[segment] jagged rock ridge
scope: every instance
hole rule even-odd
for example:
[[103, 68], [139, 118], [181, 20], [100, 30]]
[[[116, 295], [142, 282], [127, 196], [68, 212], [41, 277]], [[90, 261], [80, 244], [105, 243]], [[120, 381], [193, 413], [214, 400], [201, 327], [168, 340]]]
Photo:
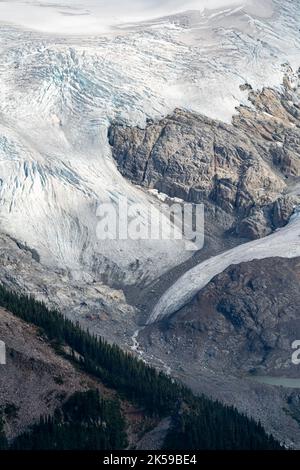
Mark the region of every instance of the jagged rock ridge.
[[205, 203], [208, 216], [223, 226], [225, 230], [232, 229], [239, 236], [254, 239], [267, 235], [273, 230], [286, 224], [299, 199], [293, 191], [300, 175], [300, 135], [299, 76], [290, 71], [286, 76], [281, 90], [274, 90], [266, 88], [259, 92], [249, 91], [249, 106], [240, 106], [230, 125], [178, 109], [172, 114], [158, 122], [148, 121], [145, 129], [114, 125], [110, 128], [109, 137], [115, 159], [122, 174], [134, 182], [145, 187], [158, 189], [172, 197], [176, 196], [188, 201]]

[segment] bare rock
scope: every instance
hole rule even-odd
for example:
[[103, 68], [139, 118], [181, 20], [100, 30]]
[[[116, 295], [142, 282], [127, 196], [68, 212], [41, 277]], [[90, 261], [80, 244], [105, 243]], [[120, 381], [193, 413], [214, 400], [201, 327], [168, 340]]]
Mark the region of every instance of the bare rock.
[[133, 182], [146, 187], [158, 189], [172, 197], [176, 196], [191, 202], [209, 204], [219, 208], [225, 214], [215, 222], [227, 228], [230, 220], [236, 233], [242, 233], [249, 238], [261, 237], [288, 221], [289, 216], [292, 212], [290, 202], [281, 202], [284, 193], [294, 182], [293, 178], [300, 176], [300, 118], [297, 95], [299, 88], [287, 74], [281, 91], [265, 88], [259, 92], [253, 91], [248, 85], [250, 106], [240, 106], [230, 125], [198, 115], [177, 109], [173, 114], [157, 122], [149, 121], [144, 129], [127, 127], [120, 125], [112, 125], [109, 131], [109, 139], [114, 157], [122, 174]]
[[290, 197], [286, 196], [280, 198], [274, 203], [272, 216], [273, 218], [273, 223], [275, 227], [281, 227], [285, 225], [289, 220], [294, 210], [295, 204], [295, 200]]

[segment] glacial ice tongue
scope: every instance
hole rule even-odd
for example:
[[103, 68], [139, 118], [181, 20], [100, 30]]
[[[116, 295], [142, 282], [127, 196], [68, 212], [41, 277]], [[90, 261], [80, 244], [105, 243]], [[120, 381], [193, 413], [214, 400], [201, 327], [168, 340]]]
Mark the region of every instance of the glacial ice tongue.
[[[0, 104], [1, 120], [0, 124], [1, 212], [1, 230], [35, 249], [45, 264], [68, 268], [75, 273], [92, 270], [95, 274], [105, 272], [117, 282], [124, 281], [128, 283], [155, 275], [189, 256], [181, 242], [135, 241], [113, 242], [98, 240], [96, 234], [98, 220], [96, 215], [99, 203], [116, 201], [119, 196], [127, 197], [131, 205], [138, 203], [146, 209], [156, 197], [134, 187], [121, 177], [112, 160], [107, 135], [109, 123], [114, 119], [143, 124], [147, 116], [160, 115], [169, 105], [159, 90], [165, 87], [165, 76], [174, 74], [172, 63], [165, 59], [171, 52], [162, 48], [161, 55], [153, 58], [164, 72], [161, 77], [155, 69], [146, 82], [144, 74], [145, 62], [145, 52], [136, 50], [135, 38], [113, 38], [109, 52], [107, 38], [94, 38], [83, 45], [71, 44], [63, 39], [51, 41], [36, 34], [2, 28], [0, 84], [1, 91]], [[149, 42], [140, 34], [140, 44], [148, 50]], [[130, 67], [124, 60], [125, 54], [132, 55]]]
[[247, 262], [257, 259], [262, 259], [272, 257], [292, 258], [300, 256], [300, 211], [292, 216], [291, 220], [287, 226], [262, 239], [257, 240], [241, 245], [209, 259], [199, 264], [187, 272], [176, 281], [162, 296], [154, 308], [148, 320], [148, 324], [169, 316], [177, 311], [185, 305], [218, 274], [222, 272], [231, 265]]

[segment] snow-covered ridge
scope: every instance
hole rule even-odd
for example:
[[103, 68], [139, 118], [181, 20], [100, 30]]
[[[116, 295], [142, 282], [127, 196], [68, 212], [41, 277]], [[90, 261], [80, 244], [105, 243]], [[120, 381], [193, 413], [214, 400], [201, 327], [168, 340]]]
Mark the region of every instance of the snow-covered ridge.
[[264, 14], [265, 6], [270, 4], [271, 0], [264, 0], [263, 6], [256, 0], [137, 0], [23, 0], [1, 0], [0, 5], [0, 17], [2, 21], [21, 25], [27, 28], [51, 33], [88, 35], [93, 34], [100, 34], [111, 31], [115, 26], [131, 22], [139, 22], [180, 12], [189, 9], [202, 10], [206, 8], [228, 8], [238, 5], [246, 5], [251, 9], [255, 3], [256, 10]]
[[[106, 36], [96, 35], [91, 36], [47, 34], [5, 24], [0, 25], [0, 216], [1, 230], [37, 250], [43, 263], [66, 268], [79, 273], [86, 271], [95, 273], [108, 272], [125, 282], [134, 282], [141, 279], [152, 279], [189, 256], [183, 243], [100, 243], [96, 237], [96, 211], [100, 201], [115, 201], [118, 195], [125, 195], [133, 202], [142, 203], [146, 209], [155, 198], [125, 181], [115, 168], [107, 140], [107, 130], [110, 122], [115, 120], [134, 125], [144, 125], [146, 117], [158, 118], [170, 112], [176, 107], [183, 107], [217, 118], [229, 121], [236, 107], [247, 95], [238, 88], [241, 83], [248, 82], [258, 88], [264, 85], [280, 86], [282, 78], [281, 62], [298, 62], [300, 48], [298, 22], [300, 7], [299, 2], [290, 0], [280, 1], [274, 0], [274, 14], [261, 17], [235, 5], [215, 12], [207, 10], [198, 15], [192, 12], [188, 13], [189, 21], [179, 21], [184, 15], [130, 26]], [[130, 266], [139, 259], [140, 269], [132, 273]]]
[[300, 212], [296, 212], [292, 217], [288, 225], [267, 237], [244, 244], [209, 259], [199, 264], [187, 272], [176, 281], [163, 295], [154, 308], [148, 321], [148, 324], [169, 316], [177, 311], [185, 305], [202, 289], [218, 274], [222, 272], [231, 265], [247, 262], [257, 259], [261, 259], [273, 257], [294, 258], [300, 256]]

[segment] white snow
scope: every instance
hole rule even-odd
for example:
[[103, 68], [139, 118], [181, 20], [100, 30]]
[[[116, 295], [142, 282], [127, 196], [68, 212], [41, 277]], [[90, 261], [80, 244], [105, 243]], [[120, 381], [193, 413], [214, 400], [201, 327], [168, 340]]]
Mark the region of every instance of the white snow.
[[[118, 196], [127, 196], [131, 204], [138, 203], [148, 208], [150, 201], [156, 202], [155, 196], [134, 187], [121, 177], [112, 161], [107, 139], [107, 130], [110, 120], [117, 119], [137, 124], [144, 124], [146, 116], [162, 115], [163, 109], [172, 109], [158, 90], [165, 88], [165, 76], [174, 74], [173, 67], [168, 58], [173, 48], [162, 48], [161, 55], [147, 56], [152, 41], [156, 42], [155, 36], [148, 40], [140, 33], [134, 38], [117, 38], [110, 41], [105, 38], [95, 38], [79, 45], [72, 46], [63, 40], [52, 42], [34, 34], [15, 31], [13, 40], [3, 36], [0, 75], [0, 175], [2, 182], [0, 190], [1, 230], [40, 252], [43, 263], [69, 268], [76, 271], [93, 269], [100, 272], [119, 269], [121, 278], [125, 273], [128, 282], [159, 273], [189, 256], [180, 242], [99, 242], [96, 237], [97, 218], [96, 213], [99, 203], [107, 201], [115, 201]], [[141, 269], [131, 277], [129, 265], [139, 259]], [[157, 71], [154, 67], [146, 80], [144, 70], [150, 60], [157, 64]], [[123, 61], [124, 54], [131, 56], [130, 65]], [[141, 50], [135, 46], [138, 36]], [[160, 263], [155, 260], [159, 255]], [[2, 30], [2, 36], [8, 32]]]
[[[182, 2], [164, 2], [164, 10], [144, 5], [139, 14], [145, 23], [133, 23], [134, 17], [130, 16], [131, 26], [125, 24], [125, 9], [120, 11], [122, 27], [116, 25], [120, 18], [109, 23], [105, 8], [116, 2], [84, 2], [18, 1], [0, 3], [0, 230], [39, 251], [43, 264], [71, 269], [77, 275], [106, 272], [114, 279], [132, 283], [138, 280], [151, 280], [190, 256], [182, 242], [98, 242], [96, 235], [97, 218], [96, 213], [99, 202], [116, 201], [118, 196], [127, 196], [132, 203], [142, 203], [145, 214], [150, 202], [156, 203], [155, 195], [135, 187], [123, 179], [115, 167], [107, 141], [107, 128], [113, 120], [143, 126], [147, 117], [158, 118], [170, 112], [176, 107], [184, 107], [228, 122], [241, 100], [245, 100], [245, 93], [240, 91], [239, 85], [248, 81], [254, 88], [266, 85], [279, 86], [282, 78], [281, 64], [288, 61], [299, 66], [299, 2], [273, 0], [273, 11], [268, 0], [260, 2], [246, 1], [242, 9], [239, 2], [226, 1], [210, 4], [220, 10], [202, 10], [207, 2], [199, 2], [200, 13], [192, 12], [149, 21], [152, 16], [179, 11]], [[100, 12], [105, 17], [104, 26], [111, 31], [103, 36], [103, 27], [97, 23]], [[196, 8], [196, 2], [186, 2], [185, 7]], [[129, 267], [139, 259], [139, 269]]]
[[258, 259], [274, 257], [292, 258], [300, 256], [300, 212], [295, 212], [287, 226], [262, 239], [256, 240], [239, 246], [209, 259], [199, 264], [187, 272], [176, 281], [162, 296], [154, 308], [148, 321], [148, 324], [169, 316], [184, 306], [218, 274], [222, 272], [229, 266]]
[[[85, 35], [106, 33], [112, 31], [113, 27], [124, 23], [141, 21], [176, 13], [189, 9], [202, 10], [206, 8], [218, 8], [229, 5], [244, 4], [243, 0], [108, 0], [61, 0], [7, 0], [0, 1], [0, 17], [2, 21], [20, 25], [28, 28], [46, 32], [64, 34], [78, 34]], [[250, 8], [254, 0], [246, 0]]]

